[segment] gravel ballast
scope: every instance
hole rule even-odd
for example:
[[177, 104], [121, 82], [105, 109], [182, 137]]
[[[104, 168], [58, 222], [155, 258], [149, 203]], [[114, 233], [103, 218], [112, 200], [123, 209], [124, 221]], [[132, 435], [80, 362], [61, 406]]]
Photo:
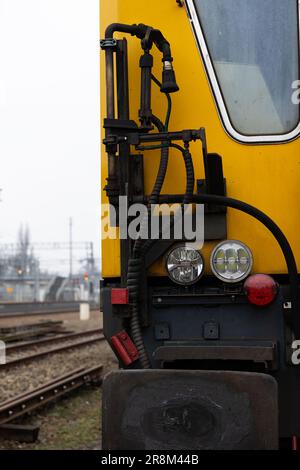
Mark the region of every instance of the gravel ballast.
[[[88, 388], [84, 387], [56, 404], [47, 407], [29, 417], [22, 420], [25, 424], [36, 424], [41, 426], [40, 439], [36, 444], [23, 444], [16, 442], [10, 442], [0, 441], [0, 449], [88, 449], [98, 447], [101, 442], [101, 432], [100, 428], [101, 416], [101, 388]], [[40, 359], [32, 361], [0, 371], [0, 404], [22, 393], [34, 390], [38, 387], [62, 375], [80, 367], [88, 368], [103, 364], [103, 375], [118, 367], [116, 359], [110, 347], [106, 341], [100, 341], [91, 345], [83, 346], [58, 353], [53, 353]], [[93, 312], [91, 319], [85, 322], [78, 321], [79, 314], [67, 314], [61, 318], [67, 329], [76, 332], [96, 328], [102, 328], [102, 317], [99, 312]], [[50, 346], [27, 349], [18, 355], [26, 356], [42, 350], [50, 349]], [[17, 357], [16, 353], [8, 354], [8, 360]], [[4, 320], [0, 320], [0, 326], [11, 326], [13, 323], [3, 324]], [[72, 340], [60, 341], [59, 345], [67, 344]], [[24, 323], [19, 320], [18, 324]]]

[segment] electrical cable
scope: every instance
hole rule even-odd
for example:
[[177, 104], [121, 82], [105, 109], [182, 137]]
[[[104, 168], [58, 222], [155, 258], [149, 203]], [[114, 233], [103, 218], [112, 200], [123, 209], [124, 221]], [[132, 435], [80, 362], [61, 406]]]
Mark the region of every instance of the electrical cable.
[[[144, 257], [141, 251], [145, 241], [140, 238], [135, 241], [133, 248], [133, 254], [129, 261], [127, 279], [127, 284], [129, 292], [130, 306], [130, 311], [131, 315], [130, 322], [131, 335], [139, 353], [141, 366], [145, 369], [152, 367], [145, 347], [142, 335], [139, 310], [141, 273], [144, 263]], [[157, 204], [167, 172], [169, 157], [169, 145], [160, 145], [161, 155], [160, 164], [154, 186], [149, 199], [148, 206], [147, 217], [141, 222], [140, 233], [143, 234], [144, 225], [148, 223], [152, 205]], [[152, 115], [151, 119], [152, 123], [156, 126], [159, 132], [167, 132], [169, 124], [172, 108], [172, 103], [170, 95], [166, 93], [168, 105], [164, 126], [158, 117]], [[160, 87], [160, 82], [152, 75], [152, 80]]]

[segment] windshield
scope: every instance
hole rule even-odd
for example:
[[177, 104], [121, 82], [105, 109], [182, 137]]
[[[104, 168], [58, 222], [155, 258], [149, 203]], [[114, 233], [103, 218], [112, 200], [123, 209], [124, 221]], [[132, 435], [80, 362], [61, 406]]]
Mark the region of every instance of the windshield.
[[295, 129], [299, 122], [299, 105], [292, 103], [293, 84], [299, 77], [298, 46], [299, 42], [298, 27], [298, 0], [194, 0], [196, 9], [214, 67], [218, 82], [231, 123], [235, 130], [244, 135], [258, 135], [285, 134]]

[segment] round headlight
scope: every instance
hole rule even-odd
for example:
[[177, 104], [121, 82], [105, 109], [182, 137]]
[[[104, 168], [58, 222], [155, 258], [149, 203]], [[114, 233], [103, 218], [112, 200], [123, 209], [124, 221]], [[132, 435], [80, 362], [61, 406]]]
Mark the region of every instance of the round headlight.
[[204, 262], [200, 252], [190, 247], [182, 245], [183, 246], [178, 246], [172, 249], [167, 256], [166, 261], [166, 268], [170, 279], [176, 283], [183, 285], [189, 285], [195, 283], [201, 276], [204, 270]]
[[216, 277], [225, 282], [238, 282], [243, 280], [250, 274], [253, 264], [252, 254], [249, 248], [244, 244], [238, 241], [232, 240], [227, 240], [216, 246], [211, 255], [211, 268]]

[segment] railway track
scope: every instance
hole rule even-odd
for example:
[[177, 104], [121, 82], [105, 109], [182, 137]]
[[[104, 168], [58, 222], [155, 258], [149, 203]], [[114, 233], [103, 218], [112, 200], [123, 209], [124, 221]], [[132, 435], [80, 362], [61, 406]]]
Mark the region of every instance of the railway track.
[[[30, 302], [28, 303], [0, 303], [0, 318], [26, 317], [35, 316], [55, 314], [69, 313], [73, 313], [79, 311], [80, 306], [80, 302], [36, 302], [32, 303]], [[97, 310], [101, 310], [97, 304], [91, 304], [90, 307], [91, 311]]]
[[[20, 318], [37, 317], [62, 315], [66, 314], [67, 315], [71, 315], [79, 312], [79, 306], [78, 309], [73, 308], [73, 309], [58, 310], [56, 311], [48, 310], [44, 310], [33, 312], [23, 312], [1, 313], [0, 311], [0, 320], [3, 319], [3, 320], [8, 319]], [[90, 311], [93, 312], [100, 312], [99, 308], [91, 308]]]
[[[73, 369], [68, 371], [52, 380], [40, 385], [32, 391], [20, 393], [0, 403], [0, 438], [7, 440], [12, 440], [24, 442], [33, 442], [37, 439], [39, 431], [39, 426], [33, 425], [20, 424], [19, 419], [50, 403], [54, 402], [76, 390], [91, 384], [102, 384], [103, 365], [97, 365], [93, 367], [87, 364], [77, 368], [73, 361]], [[11, 344], [7, 346], [8, 359], [6, 364], [0, 366], [0, 371], [4, 369], [14, 374], [13, 366], [22, 366], [40, 359], [45, 359], [47, 364], [47, 359], [58, 353], [82, 348], [104, 341], [103, 330], [99, 328], [73, 333], [67, 333], [55, 335], [56, 336], [21, 343]], [[9, 358], [10, 354], [22, 354], [24, 351], [26, 355], [13, 358]], [[33, 348], [43, 348], [42, 350], [32, 351]], [[26, 367], [21, 370], [27, 370]]]
[[[41, 369], [41, 374], [46, 373], [47, 379], [36, 381], [40, 383], [33, 391], [23, 392], [21, 387], [17, 387], [14, 396], [0, 403], [0, 439], [24, 442], [33, 442], [38, 438], [39, 426], [23, 424], [19, 419], [50, 403], [54, 402], [76, 390], [90, 384], [102, 383], [102, 374], [103, 366], [93, 360], [92, 362], [86, 361], [87, 356], [94, 355], [95, 350], [88, 348], [105, 340], [102, 328], [91, 328], [85, 331], [71, 332], [64, 331], [59, 328], [61, 322], [56, 322], [57, 318], [53, 318], [50, 326], [57, 326], [56, 330], [46, 332], [46, 323], [32, 324], [43, 330], [40, 332], [48, 336], [32, 338], [36, 337], [31, 330], [33, 325], [24, 323], [24, 329], [21, 318], [17, 325], [7, 322], [1, 330], [3, 338], [7, 335], [22, 337], [25, 329], [24, 339], [17, 342], [13, 337], [10, 342], [6, 342], [6, 350], [7, 362], [0, 366], [0, 372], [4, 371], [3, 377], [18, 375], [28, 381]], [[26, 317], [57, 313], [52, 310], [48, 311], [24, 313], [13, 312], [6, 314], [0, 314], [0, 318]], [[68, 371], [65, 363], [62, 371], [57, 361], [65, 361], [63, 355], [56, 354], [71, 351], [71, 359], [70, 370]], [[67, 312], [60, 309], [59, 313], [63, 314]], [[49, 375], [47, 370], [56, 371], [55, 375], [51, 371]], [[58, 376], [54, 380], [50, 380], [54, 375]], [[74, 361], [74, 356], [79, 359]], [[66, 357], [70, 359], [70, 354]], [[67, 373], [61, 375], [63, 371]]]
[[103, 335], [103, 330], [98, 328], [96, 329], [90, 329], [85, 331], [74, 333], [69, 333], [56, 335], [52, 337], [34, 340], [32, 341], [28, 341], [20, 343], [8, 345], [6, 347], [6, 353], [16, 353], [35, 347], [43, 346], [69, 340], [75, 340], [73, 339], [83, 338], [87, 336], [96, 335]]
[[59, 337], [47, 338], [44, 340], [40, 340], [32, 342], [30, 346], [26, 343], [22, 345], [13, 345], [8, 347], [8, 351], [12, 352], [12, 350], [15, 352], [21, 351], [27, 348], [48, 344], [54, 343], [58, 341], [66, 340], [75, 339], [86, 336], [88, 334], [93, 336], [92, 338], [84, 339], [80, 341], [73, 342], [69, 344], [62, 345], [45, 350], [36, 352], [25, 356], [21, 356], [13, 359], [8, 360], [5, 364], [0, 365], [0, 371], [16, 366], [23, 365], [29, 362], [41, 359], [54, 354], [64, 352], [73, 349], [92, 345], [98, 342], [106, 340], [101, 331], [102, 330], [97, 329], [98, 333], [94, 333], [95, 330], [90, 330], [87, 332], [83, 332], [66, 335], [60, 335]]
[[[102, 374], [103, 366], [99, 365], [88, 369], [84, 368], [79, 368], [71, 371], [45, 384], [30, 392], [26, 392], [4, 402], [0, 406], [0, 433], [3, 437], [10, 436], [12, 428], [16, 437], [21, 433], [21, 437], [29, 431], [33, 431], [21, 425], [16, 425], [9, 428], [4, 426], [52, 402], [54, 402], [68, 394], [86, 385], [95, 384], [100, 384], [102, 381]], [[38, 430], [34, 429], [34, 435], [37, 439]]]

